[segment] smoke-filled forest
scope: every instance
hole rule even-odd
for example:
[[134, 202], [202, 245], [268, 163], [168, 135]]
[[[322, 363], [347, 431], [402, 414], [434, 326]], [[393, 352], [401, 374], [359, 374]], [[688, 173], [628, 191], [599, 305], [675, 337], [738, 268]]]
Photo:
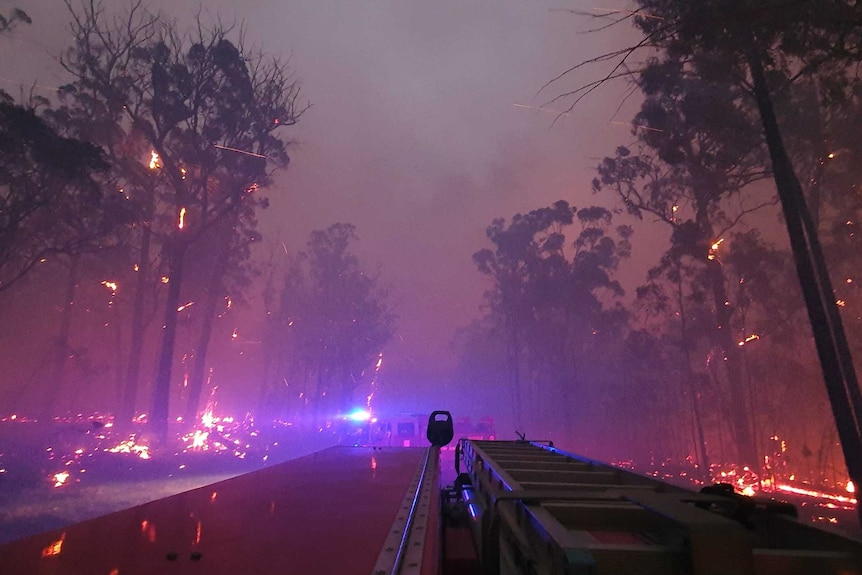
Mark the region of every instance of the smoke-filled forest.
[[[367, 119], [347, 105], [351, 89], [379, 79], [370, 69], [340, 76], [331, 59], [303, 60], [301, 44], [277, 50], [255, 21], [204, 10], [191, 19], [139, 0], [124, 4], [69, 0], [49, 15], [64, 31], [50, 47], [51, 76], [26, 66], [0, 73], [0, 347], [0, 438], [33, 435], [57, 452], [26, 470], [52, 488], [75, 482], [82, 455], [58, 428], [86, 435], [93, 452], [151, 458], [205, 450], [263, 463], [284, 430], [316, 446], [338, 441], [338, 423], [359, 408], [378, 419], [445, 408], [473, 422], [492, 420], [499, 437], [549, 439], [577, 453], [682, 483], [730, 482], [743, 494], [817, 492], [849, 510], [862, 472], [862, 397], [856, 377], [862, 355], [862, 270], [861, 5], [855, 2], [639, 0], [608, 8], [534, 7], [548, 25], [522, 34], [578, 44], [530, 73], [498, 64], [488, 54], [456, 75], [444, 71], [470, 60], [470, 50], [436, 54], [426, 68], [421, 51], [404, 51], [388, 73], [394, 89], [375, 83]], [[500, 81], [503, 105], [479, 102], [472, 116], [432, 100], [436, 77], [455, 101], [470, 101], [469, 77], [481, 67], [483, 88], [507, 74], [530, 78], [517, 94]], [[24, 5], [0, 13], [0, 51], [24, 52], [47, 14]], [[386, 33], [426, 23], [435, 39], [456, 17], [446, 2], [428, 19], [399, 6]], [[480, 178], [454, 166], [483, 144], [477, 132], [512, 114], [511, 141], [492, 131]], [[0, 446], [0, 471], [14, 480], [19, 452]], [[346, 88], [339, 101], [313, 84], [321, 75]], [[382, 144], [399, 117], [415, 122]], [[333, 32], [353, 47], [372, 40]], [[499, 9], [487, 4], [470, 19]], [[814, 521], [835, 523], [826, 511]]]

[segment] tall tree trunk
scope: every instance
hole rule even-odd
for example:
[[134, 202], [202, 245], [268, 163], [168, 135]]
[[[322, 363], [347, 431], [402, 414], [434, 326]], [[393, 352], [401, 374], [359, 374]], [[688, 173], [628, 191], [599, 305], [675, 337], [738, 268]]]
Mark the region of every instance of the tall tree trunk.
[[54, 341], [54, 347], [52, 357], [48, 393], [42, 409], [44, 419], [53, 417], [58, 396], [63, 388], [65, 381], [65, 373], [70, 347], [69, 343], [70, 337], [72, 313], [74, 307], [81, 254], [72, 254], [69, 258], [69, 269], [65, 288], [59, 329]]
[[680, 311], [680, 336], [681, 350], [684, 356], [685, 373], [688, 384], [688, 391], [691, 398], [692, 410], [696, 433], [697, 445], [700, 449], [699, 461], [701, 468], [702, 480], [710, 481], [710, 466], [698, 396], [698, 391], [694, 383], [695, 376], [688, 347], [686, 312], [684, 304], [681, 277], [681, 272], [677, 272], [681, 280], [677, 282], [677, 304]]
[[154, 391], [152, 412], [150, 416], [150, 424], [157, 439], [163, 443], [167, 440], [173, 355], [175, 344], [177, 324], [177, 308], [179, 304], [185, 250], [175, 245], [166, 247], [166, 252], [168, 259], [169, 278], [168, 289], [164, 312], [163, 335], [159, 355]]
[[[849, 475], [854, 484], [862, 486], [862, 397], [828, 272], [812, 218], [807, 209], [802, 190], [786, 151], [775, 114], [759, 50], [752, 38], [748, 48], [748, 61], [757, 102], [772, 163], [775, 182], [782, 207], [799, 278], [821, 365], [827, 390]], [[857, 511], [862, 524], [862, 505], [857, 505]]]
[[222, 294], [222, 282], [227, 269], [227, 249], [223, 244], [217, 255], [208, 283], [203, 310], [203, 322], [196, 351], [194, 364], [189, 384], [189, 394], [183, 420], [186, 426], [192, 424], [196, 419], [206, 372], [207, 354], [216, 315], [216, 308]]
[[150, 285], [150, 248], [152, 232], [148, 223], [142, 227], [141, 246], [139, 253], [137, 277], [134, 294], [133, 311], [131, 322], [131, 334], [128, 363], [124, 383], [120, 408], [117, 417], [117, 422], [122, 426], [126, 426], [134, 419], [140, 373], [140, 368], [143, 351], [145, 326], [144, 315], [145, 302]]
[[732, 306], [729, 305], [724, 273], [718, 259], [708, 262], [708, 271], [716, 314], [716, 328], [714, 335], [723, 355], [722, 361], [727, 379], [728, 404], [731, 429], [739, 459], [737, 463], [759, 470], [759, 465], [755, 443], [752, 433], [744, 386], [747, 381], [744, 375], [741, 353], [733, 337], [731, 322]]

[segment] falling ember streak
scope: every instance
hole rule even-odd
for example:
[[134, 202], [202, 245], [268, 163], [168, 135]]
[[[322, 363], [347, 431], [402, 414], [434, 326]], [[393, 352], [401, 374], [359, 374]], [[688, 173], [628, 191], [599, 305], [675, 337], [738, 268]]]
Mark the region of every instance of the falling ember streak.
[[231, 338], [232, 340], [236, 340], [238, 337], [238, 328], [234, 328], [232, 334], [231, 333]]
[[259, 189], [259, 184], [256, 182], [252, 184], [244, 191], [247, 193], [252, 193]]
[[560, 112], [550, 109], [542, 107], [537, 107], [528, 105], [513, 103], [512, 105], [515, 107], [550, 113], [557, 115], [566, 116], [571, 115], [567, 112]]
[[178, 306], [177, 311], [178, 312], [180, 312], [192, 306], [196, 302], [192, 301], [190, 301], [182, 305]]
[[760, 339], [759, 335], [755, 334], [752, 334], [744, 339], [743, 341], [738, 342], [738, 346], [742, 347], [743, 346], [747, 343], [756, 340]]
[[857, 505], [857, 499], [852, 497], [831, 494], [811, 489], [807, 489], [784, 484], [780, 484], [775, 487], [780, 491], [813, 497], [827, 499], [850, 505]]
[[105, 280], [104, 280], [99, 283], [109, 289], [110, 289], [113, 294], [117, 293], [118, 288], [118, 284], [116, 282]]
[[617, 121], [610, 121], [609, 123], [616, 125], [632, 127], [648, 131], [659, 132], [663, 132], [664, 130], [656, 128], [646, 126], [623, 122]]
[[260, 158], [266, 158], [267, 156], [260, 154], [248, 151], [226, 146], [221, 145], [217, 144], [213, 144], [213, 147], [224, 150], [231, 151], [238, 153]]
[[842, 299], [838, 299], [835, 303], [840, 307], [845, 307], [846, 305], [846, 301]]
[[149, 169], [154, 170], [161, 167], [159, 154], [153, 150], [151, 153], [151, 157], [149, 163]]
[[42, 549], [41, 556], [46, 557], [55, 556], [61, 554], [62, 552], [63, 543], [67, 534], [64, 531], [59, 538]]
[[184, 230], [185, 222], [186, 208], [182, 207], [179, 212], [178, 223], [178, 229], [182, 230], [183, 228]]

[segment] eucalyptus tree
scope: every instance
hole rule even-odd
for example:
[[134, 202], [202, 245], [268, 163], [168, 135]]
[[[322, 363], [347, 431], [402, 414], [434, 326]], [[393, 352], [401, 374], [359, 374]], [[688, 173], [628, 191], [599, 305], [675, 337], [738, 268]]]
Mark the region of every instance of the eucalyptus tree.
[[0, 291], [7, 289], [27, 274], [36, 265], [58, 254], [77, 253], [98, 242], [104, 236], [104, 212], [99, 208], [107, 203], [98, 175], [107, 171], [107, 165], [99, 147], [62, 135], [34, 110], [14, 104], [0, 93]]
[[[817, 103], [821, 108], [843, 105], [859, 84], [854, 71], [860, 59], [859, 37], [862, 30], [862, 5], [840, 0], [821, 2], [787, 0], [765, 3], [754, 0], [713, 0], [694, 4], [677, 0], [640, 0], [637, 9], [626, 13], [615, 22], [630, 21], [645, 35], [638, 43], [590, 61], [615, 61], [611, 71], [599, 79], [563, 96], [576, 96], [575, 103], [610, 78], [634, 75], [641, 82], [668, 68], [680, 69], [683, 77], [731, 87], [745, 96], [745, 106], [756, 111], [752, 125], [768, 155], [768, 166], [775, 181], [797, 269], [828, 391], [852, 478], [862, 477], [862, 400], [815, 224], [804, 202], [803, 191], [785, 142], [791, 123], [781, 124], [777, 113], [782, 95], [804, 80], [816, 86]], [[642, 48], [650, 53], [639, 70], [631, 73], [626, 66]], [[807, 145], [817, 158], [828, 157], [821, 141], [809, 141]], [[658, 90], [672, 93], [676, 87], [667, 83]]]
[[279, 131], [294, 124], [303, 110], [298, 106], [299, 88], [285, 63], [250, 49], [230, 38], [232, 30], [218, 23], [208, 27], [202, 21], [189, 33], [182, 33], [172, 21], [146, 10], [142, 2], [135, 2], [123, 16], [111, 17], [100, 2], [90, 1], [77, 8], [68, 0], [74, 44], [62, 58], [65, 69], [72, 75], [76, 96], [90, 108], [97, 108], [114, 121], [114, 129], [124, 135], [123, 141], [135, 143], [130, 157], [154, 174], [150, 181], [136, 178], [137, 193], [152, 205], [152, 215], [142, 226], [158, 236], [159, 252], [155, 270], [166, 286], [162, 334], [150, 420], [159, 437], [166, 437], [170, 401], [173, 358], [185, 263], [190, 249], [215, 227], [229, 221], [226, 233], [267, 203], [262, 191], [270, 184], [274, 170], [288, 166], [287, 142], [279, 136]]
[[[563, 397], [552, 406], [563, 411], [560, 415], [565, 422], [565, 414], [574, 404], [575, 393], [583, 389], [588, 371], [587, 356], [596, 357], [596, 343], [604, 333], [611, 333], [618, 329], [624, 314], [614, 301], [624, 292], [613, 275], [621, 259], [629, 256], [631, 229], [626, 226], [611, 227], [611, 212], [601, 207], [578, 209], [561, 200], [551, 206], [516, 215], [511, 220], [497, 219], [485, 231], [494, 248], [484, 248], [472, 256], [479, 271], [490, 277], [493, 283], [486, 296], [490, 312], [505, 340], [511, 399], [517, 425], [522, 427], [525, 415], [537, 415], [537, 411], [540, 396]], [[579, 226], [574, 239], [567, 240], [565, 230], [570, 226]]]
[[[306, 250], [296, 257], [285, 276], [276, 321], [269, 329], [270, 345], [280, 349], [279, 355], [292, 360], [277, 367], [276, 380], [287, 381], [299, 376], [300, 384], [292, 387], [302, 389], [303, 405], [308, 404], [319, 414], [323, 406], [344, 412], [352, 408], [355, 390], [364, 383], [370, 383], [385, 345], [394, 335], [395, 317], [388, 299], [388, 294], [377, 277], [366, 273], [350, 245], [358, 239], [353, 224], [336, 223], [324, 230], [316, 230], [311, 233]], [[269, 393], [268, 399], [281, 395]]]

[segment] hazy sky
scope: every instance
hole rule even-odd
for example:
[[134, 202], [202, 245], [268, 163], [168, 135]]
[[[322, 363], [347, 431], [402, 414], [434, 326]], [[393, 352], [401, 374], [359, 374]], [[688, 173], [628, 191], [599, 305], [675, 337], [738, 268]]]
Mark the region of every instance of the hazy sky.
[[[552, 0], [290, 0], [200, 1], [174, 0], [144, 3], [184, 22], [201, 9], [204, 20], [243, 21], [248, 40], [268, 52], [289, 59], [311, 107], [289, 135], [297, 141], [290, 168], [271, 191], [272, 206], [260, 219], [271, 246], [283, 241], [289, 249], [300, 249], [310, 232], [340, 221], [356, 224], [360, 240], [357, 249], [369, 267], [380, 266], [385, 281], [391, 285], [400, 320], [397, 341], [387, 353], [397, 367], [447, 363], [447, 346], [454, 330], [478, 315], [485, 283], [472, 264], [471, 254], [485, 246], [484, 228], [494, 219], [541, 207], [562, 198], [579, 207], [602, 201], [589, 191], [597, 160], [631, 139], [628, 128], [610, 121], [628, 122], [636, 102], [630, 102], [613, 118], [626, 86], [619, 84], [606, 87], [551, 126], [556, 115], [520, 106], [540, 106], [561, 92], [598, 77], [607, 68], [592, 68], [536, 94], [548, 80], [579, 61], [630, 43], [635, 33], [624, 27], [594, 34], [582, 33], [597, 23], [570, 11], [598, 12], [627, 8], [621, 0], [594, 1]], [[35, 21], [0, 41], [0, 81], [5, 90], [17, 94], [17, 81], [49, 88], [65, 81], [52, 57], [68, 43], [67, 14], [61, 0], [0, 0], [0, 9], [23, 8]], [[128, 3], [112, 0], [104, 3], [114, 9]]]

